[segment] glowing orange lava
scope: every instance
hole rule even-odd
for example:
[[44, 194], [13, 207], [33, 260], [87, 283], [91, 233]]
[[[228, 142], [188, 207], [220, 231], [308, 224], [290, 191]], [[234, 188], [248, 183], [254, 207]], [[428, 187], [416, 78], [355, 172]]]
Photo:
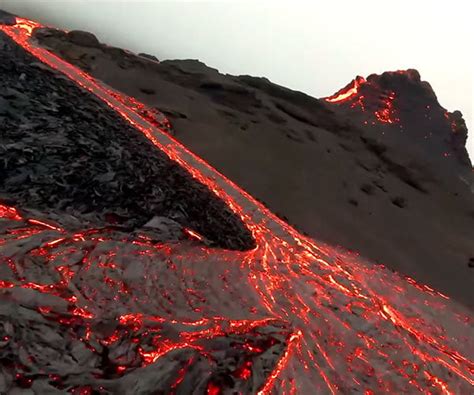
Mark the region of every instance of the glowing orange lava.
[[[157, 363], [175, 350], [189, 349], [208, 359], [202, 340], [251, 334], [270, 325], [280, 328], [286, 347], [262, 386], [253, 389], [259, 394], [374, 393], [398, 393], [429, 392], [434, 389], [447, 393], [467, 393], [472, 392], [474, 364], [465, 354], [472, 345], [470, 320], [465, 320], [466, 311], [432, 288], [408, 281], [380, 266], [369, 265], [356, 255], [327, 246], [304, 236], [274, 215], [265, 207], [166, 133], [169, 124], [164, 116], [133, 99], [117, 93], [30, 40], [31, 33], [39, 24], [19, 18], [15, 26], [0, 26], [1, 30], [34, 56], [103, 101], [165, 153], [224, 201], [233, 212], [241, 218], [256, 239], [256, 247], [250, 251], [241, 252], [211, 249], [199, 242], [203, 237], [192, 231], [186, 231], [195, 243], [154, 244], [146, 238], [119, 237], [110, 230], [88, 229], [70, 232], [53, 222], [33, 218], [5, 205], [0, 205], [0, 220], [6, 232], [0, 234], [0, 257], [14, 275], [14, 279], [0, 280], [1, 292], [10, 292], [16, 288], [25, 288], [61, 299], [66, 305], [35, 307], [39, 313], [70, 328], [80, 324], [86, 327], [79, 340], [94, 350], [94, 344], [135, 343], [141, 366]], [[54, 266], [55, 281], [44, 284], [27, 279], [31, 257], [41, 257], [42, 267]], [[124, 312], [116, 318], [116, 329], [105, 338], [95, 332], [94, 319], [117, 306]], [[334, 104], [354, 97], [365, 80], [359, 76], [350, 87], [325, 100]], [[1, 247], [20, 242], [34, 241], [36, 245], [20, 257], [8, 255]], [[235, 368], [233, 379], [252, 380], [253, 363], [249, 360]], [[190, 359], [179, 369], [171, 387], [177, 391], [194, 359]], [[379, 114], [381, 123], [393, 120], [392, 103], [395, 98], [388, 95], [386, 107]], [[139, 278], [123, 275], [129, 265], [148, 268], [146, 274]], [[252, 357], [260, 355], [264, 347], [248, 342], [239, 346]], [[223, 391], [218, 383], [209, 380], [206, 385], [207, 394], [219, 395]], [[116, 369], [117, 374], [126, 375], [132, 368], [121, 362]], [[71, 391], [75, 393], [92, 393], [92, 388], [86, 386]], [[30, 386], [32, 379], [25, 372], [17, 376]], [[100, 278], [96, 289], [91, 290], [88, 283], [90, 279]], [[173, 328], [173, 336], [165, 337], [164, 328]]]
[[347, 88], [344, 88], [332, 96], [326, 98], [325, 100], [331, 103], [343, 102], [351, 98], [357, 94], [360, 86], [366, 82], [365, 78], [361, 77], [362, 76], [357, 76]]
[[18, 17], [16, 17], [16, 26], [24, 30], [28, 35], [29, 36], [31, 36], [34, 29], [42, 26], [38, 23], [33, 21]]
[[381, 102], [377, 104], [377, 109], [373, 110], [374, 104], [369, 101], [369, 105], [366, 103], [368, 99], [365, 94], [362, 94], [360, 88], [364, 85], [377, 91], [381, 89], [375, 87], [371, 81], [367, 81], [362, 77], [356, 77], [348, 87], [344, 88], [332, 96], [325, 99], [329, 103], [341, 104], [346, 103], [350, 105], [350, 109], [361, 111], [363, 113], [373, 114], [375, 118], [374, 120], [366, 119], [362, 122], [366, 125], [376, 125], [377, 121], [381, 123], [392, 124], [399, 123], [400, 119], [396, 115], [396, 111], [394, 103], [396, 97], [395, 92], [391, 91], [385, 92], [384, 91], [380, 92], [382, 97]]

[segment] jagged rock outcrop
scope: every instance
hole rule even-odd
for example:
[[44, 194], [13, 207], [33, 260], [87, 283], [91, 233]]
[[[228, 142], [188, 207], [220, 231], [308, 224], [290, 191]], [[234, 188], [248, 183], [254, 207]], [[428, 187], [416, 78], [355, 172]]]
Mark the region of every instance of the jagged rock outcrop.
[[[470, 172], [472, 166], [465, 146], [467, 138], [467, 129], [461, 113], [457, 111], [451, 113], [442, 107], [429, 83], [421, 80], [420, 73], [416, 70], [411, 69], [404, 71], [386, 72], [380, 75], [373, 74], [366, 78], [359, 77], [328, 100], [338, 112], [344, 112], [351, 120], [356, 120], [364, 125], [364, 130], [367, 134], [393, 149], [401, 150], [405, 156], [412, 156], [415, 160], [427, 162], [433, 167], [443, 169], [455, 167], [457, 173], [463, 173]], [[343, 97], [345, 92], [350, 93], [347, 97]]]

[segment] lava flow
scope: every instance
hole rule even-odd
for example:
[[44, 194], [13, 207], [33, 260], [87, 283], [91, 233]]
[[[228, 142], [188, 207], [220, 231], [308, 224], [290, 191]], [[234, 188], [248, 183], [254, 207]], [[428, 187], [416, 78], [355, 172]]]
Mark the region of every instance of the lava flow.
[[[329, 103], [339, 105], [349, 103], [351, 109], [359, 108], [362, 113], [368, 113], [366, 118], [363, 123], [366, 124], [376, 125], [376, 122], [394, 124], [400, 121], [396, 114], [396, 110], [394, 106], [394, 101], [397, 95], [392, 91], [380, 91], [380, 88], [373, 85], [371, 81], [359, 76], [357, 76], [351, 83], [333, 95], [324, 99]], [[373, 97], [375, 92], [380, 96], [375, 109], [368, 111], [368, 107], [373, 107], [374, 103], [367, 103], [367, 94], [370, 89], [374, 90], [371, 94]], [[369, 118], [372, 114], [373, 118]]]
[[331, 96], [326, 98], [326, 101], [332, 103], [336, 103], [345, 101], [353, 97], [358, 93], [360, 86], [366, 82], [365, 78], [361, 77], [362, 76], [357, 76], [349, 85], [339, 91], [335, 94]]
[[[287, 394], [346, 393], [471, 393], [474, 385], [474, 364], [467, 353], [473, 349], [472, 322], [462, 307], [431, 288], [403, 278], [381, 266], [370, 265], [357, 256], [316, 242], [301, 235], [241, 189], [188, 150], [166, 133], [166, 117], [155, 113], [150, 120], [143, 105], [114, 91], [34, 43], [29, 37], [36, 24], [19, 18], [16, 25], [0, 27], [8, 36], [46, 65], [60, 72], [103, 101], [218, 197], [244, 222], [256, 240], [256, 248], [246, 252], [211, 249], [200, 243], [201, 236], [193, 231], [187, 232], [194, 241], [188, 243], [160, 244], [109, 229], [69, 230], [68, 226], [7, 205], [0, 205], [0, 257], [11, 276], [0, 280], [1, 294], [9, 295], [14, 304], [11, 316], [21, 324], [7, 331], [1, 347], [10, 347], [11, 355], [20, 355], [19, 362], [3, 369], [14, 369], [18, 386], [31, 387], [44, 380], [59, 389], [79, 393], [127, 391], [131, 393], [182, 393], [193, 384], [194, 393], [220, 394], [229, 393]], [[337, 102], [356, 95], [363, 78], [327, 101]], [[62, 339], [69, 339], [62, 352], [49, 353], [37, 348], [40, 343], [62, 350]], [[222, 361], [228, 361], [228, 372], [222, 375]], [[109, 370], [97, 371], [99, 363], [110, 366]], [[382, 111], [379, 118], [383, 123], [388, 113]], [[63, 357], [71, 349], [75, 358]], [[25, 321], [34, 331], [26, 333]], [[2, 306], [3, 318], [7, 308]]]

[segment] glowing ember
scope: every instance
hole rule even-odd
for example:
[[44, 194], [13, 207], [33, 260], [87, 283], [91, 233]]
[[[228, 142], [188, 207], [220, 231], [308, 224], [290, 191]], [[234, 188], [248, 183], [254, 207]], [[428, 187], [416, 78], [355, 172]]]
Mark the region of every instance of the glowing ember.
[[42, 26], [38, 23], [33, 21], [18, 17], [16, 17], [16, 26], [22, 29], [30, 36], [35, 28], [38, 28]]
[[[375, 125], [377, 121], [381, 123], [394, 124], [400, 121], [396, 114], [394, 103], [396, 96], [394, 91], [387, 91], [377, 92], [381, 90], [370, 81], [366, 81], [363, 77], [357, 77], [351, 84], [334, 95], [325, 99], [327, 102], [339, 104], [346, 103], [350, 106], [350, 109], [360, 111], [363, 113], [373, 114], [376, 119], [372, 120], [367, 118], [362, 122], [366, 125], [370, 124]], [[367, 88], [368, 89], [372, 89], [383, 97], [374, 109], [374, 105], [373, 100], [366, 96]], [[366, 89], [362, 89], [363, 95], [360, 88], [364, 85]]]
[[[167, 134], [163, 122], [151, 120], [145, 106], [105, 87], [84, 73], [28, 40], [35, 22], [18, 19], [16, 26], [0, 26], [1, 30], [41, 61], [64, 74], [112, 108], [154, 144], [222, 199], [244, 222], [256, 240], [256, 249], [244, 252], [217, 250], [193, 243], [156, 245], [145, 237], [131, 238], [107, 229], [69, 232], [60, 226], [19, 214], [12, 206], [0, 205], [0, 219], [3, 231], [0, 235], [0, 258], [11, 272], [11, 278], [0, 280], [1, 292], [20, 299], [21, 309], [31, 308], [89, 351], [98, 354], [99, 347], [118, 345], [127, 351], [116, 356], [113, 374], [124, 377], [185, 351], [189, 352], [167, 388], [178, 392], [187, 379], [187, 372], [200, 360], [205, 360], [209, 369], [216, 365], [213, 344], [222, 352], [224, 339], [234, 355], [244, 355], [233, 371], [232, 380], [261, 395], [273, 393], [402, 393], [419, 392], [468, 393], [472, 391], [474, 364], [463, 353], [472, 348], [472, 329], [463, 309], [431, 288], [404, 279], [382, 267], [367, 265], [356, 256], [321, 244], [303, 236]], [[266, 352], [278, 357], [266, 374], [264, 383], [255, 388], [253, 373]], [[81, 387], [71, 387], [70, 392], [85, 394], [102, 391], [112, 379], [87, 375], [91, 383]], [[211, 371], [200, 371], [204, 392], [215, 395], [225, 392], [224, 383], [209, 376]], [[41, 375], [24, 366], [16, 366], [16, 382], [27, 388]], [[359, 78], [349, 88], [326, 100], [337, 103], [356, 96], [359, 86], [366, 80]], [[392, 105], [395, 96], [388, 95], [385, 108], [377, 116], [381, 122], [395, 121]], [[55, 370], [49, 378], [59, 386], [71, 376], [69, 370], [62, 378]], [[41, 269], [46, 272], [54, 268], [44, 282], [28, 278]], [[100, 332], [102, 316], [112, 321], [106, 334]], [[49, 361], [36, 372], [50, 372]], [[3, 246], [19, 248], [19, 254], [12, 254]], [[187, 234], [199, 241], [202, 237], [187, 229]], [[23, 351], [36, 345], [32, 338], [30, 344], [21, 345]], [[31, 292], [39, 296], [32, 298], [17, 290]], [[101, 351], [102, 359], [112, 358]]]
[[362, 111], [364, 112], [366, 111], [365, 102], [365, 96], [363, 95], [361, 95], [357, 97], [357, 101], [355, 101], [351, 104], [351, 108], [355, 108], [359, 106]]
[[457, 127], [455, 119], [453, 119], [448, 111], [445, 111], [444, 114], [444, 116], [449, 123], [450, 123], [451, 131], [454, 133], [456, 133], [457, 129]]
[[202, 241], [204, 240], [203, 236], [199, 235], [197, 232], [190, 229], [185, 228], [184, 231], [187, 234], [192, 238], [196, 239], [197, 240]]
[[387, 123], [392, 124], [397, 122], [400, 120], [395, 116], [395, 112], [393, 103], [395, 99], [395, 92], [394, 91], [388, 93], [387, 97], [383, 99], [384, 107], [381, 109], [375, 112], [375, 115], [378, 120], [383, 123]]

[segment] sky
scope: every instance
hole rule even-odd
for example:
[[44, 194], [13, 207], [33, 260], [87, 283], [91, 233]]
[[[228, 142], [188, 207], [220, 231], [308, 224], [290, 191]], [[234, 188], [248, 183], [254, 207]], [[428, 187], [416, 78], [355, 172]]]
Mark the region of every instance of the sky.
[[418, 69], [423, 79], [430, 82], [442, 106], [450, 111], [461, 110], [472, 134], [468, 141], [468, 150], [474, 160], [473, 47], [474, 28], [471, 19], [471, 0], [436, 1], [432, 0], [399, 0], [390, 2], [377, 0], [301, 1], [256, 0], [250, 1], [222, 1], [56, 0], [0, 0], [0, 8], [64, 29], [79, 29], [94, 32], [102, 42], [140, 52], [147, 52], [161, 59], [198, 59], [224, 73], [264, 76], [276, 83], [318, 97], [329, 96], [358, 75], [364, 76], [385, 71], [412, 68]]

